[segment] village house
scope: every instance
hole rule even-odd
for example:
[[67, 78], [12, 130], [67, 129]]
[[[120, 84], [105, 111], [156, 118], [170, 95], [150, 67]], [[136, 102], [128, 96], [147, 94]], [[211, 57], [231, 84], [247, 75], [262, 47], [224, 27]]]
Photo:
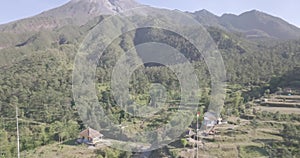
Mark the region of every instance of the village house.
[[227, 121], [225, 121], [223, 122], [222, 118], [218, 117], [217, 118], [215, 113], [207, 112], [204, 114], [203, 123], [203, 128], [205, 128], [201, 130], [203, 130], [205, 135], [212, 134], [216, 133], [215, 132], [215, 126], [218, 125], [223, 124], [227, 124]]
[[218, 125], [218, 121], [217, 117], [212, 113], [208, 112], [204, 114], [204, 117], [203, 124], [205, 128], [205, 129], [210, 128], [216, 125], [217, 123]]
[[103, 134], [102, 134], [98, 131], [91, 128], [88, 128], [79, 133], [80, 136], [80, 139], [77, 140], [78, 143], [82, 143], [94, 145], [102, 140], [103, 136]]

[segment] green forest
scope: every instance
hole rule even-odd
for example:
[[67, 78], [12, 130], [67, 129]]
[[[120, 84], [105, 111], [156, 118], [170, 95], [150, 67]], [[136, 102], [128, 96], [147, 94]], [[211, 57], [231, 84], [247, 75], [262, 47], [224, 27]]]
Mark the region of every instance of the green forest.
[[[87, 33], [106, 16], [101, 16], [82, 26], [68, 25], [52, 30], [41, 30], [37, 32], [15, 33], [0, 33], [0, 42], [11, 46], [0, 49], [0, 147], [0, 157], [15, 157], [17, 152], [15, 108], [19, 108], [20, 147], [22, 152], [33, 150], [41, 146], [50, 145], [54, 143], [63, 143], [77, 138], [80, 131], [86, 128], [78, 113], [72, 92], [72, 75], [76, 53]], [[227, 85], [225, 105], [221, 115], [225, 117], [235, 116], [239, 117], [246, 115], [247, 108], [244, 103], [260, 98], [267, 93], [274, 93], [280, 88], [291, 87], [300, 88], [300, 40], [250, 40], [238, 33], [230, 33], [215, 27], [206, 27], [207, 30], [218, 47], [224, 60], [227, 77]], [[167, 122], [171, 114], [176, 112], [176, 108], [162, 111], [155, 118], [147, 120], [127, 113], [116, 105], [113, 97], [110, 93], [111, 89], [110, 84], [111, 74], [121, 52], [125, 53], [132, 46], [148, 42], [156, 42], [168, 44], [178, 50], [192, 62], [201, 86], [200, 102], [196, 105], [203, 113], [207, 108], [210, 101], [210, 75], [202, 55], [189, 41], [178, 35], [164, 30], [145, 28], [126, 33], [114, 41], [106, 50], [98, 62], [95, 76], [97, 93], [99, 103], [105, 111], [115, 123], [130, 122], [134, 124], [145, 121], [144, 130], [151, 130]], [[131, 100], [145, 106], [149, 103], [150, 98], [149, 89], [150, 83], [160, 83], [167, 89], [167, 107], [177, 105], [180, 98], [180, 84], [176, 76], [168, 67], [154, 63], [141, 66], [131, 75], [130, 86]], [[284, 144], [273, 142], [265, 144], [265, 148], [270, 157], [300, 156], [299, 135], [300, 127], [287, 124], [282, 126], [282, 133]], [[300, 115], [293, 115], [266, 113], [257, 113], [257, 120], [271, 120], [275, 118], [281, 121], [300, 121]], [[115, 157], [122, 157], [129, 154], [106, 148], [106, 154], [111, 154]], [[258, 126], [253, 119], [250, 125]], [[98, 151], [99, 155], [106, 156], [102, 152]], [[195, 126], [195, 122], [190, 125]]]

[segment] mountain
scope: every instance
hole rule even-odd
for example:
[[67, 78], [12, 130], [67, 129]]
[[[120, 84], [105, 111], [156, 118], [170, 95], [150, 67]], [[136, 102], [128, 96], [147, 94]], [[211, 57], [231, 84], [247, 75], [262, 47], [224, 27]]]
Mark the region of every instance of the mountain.
[[[78, 126], [84, 126], [77, 110], [78, 101], [74, 102], [72, 90], [73, 86], [73, 81], [85, 84], [89, 81], [84, 76], [73, 79], [74, 59], [82, 42], [95, 26], [108, 16], [141, 5], [132, 0], [73, 0], [61, 7], [44, 12], [36, 16], [6, 24], [0, 26], [0, 125], [1, 155], [5, 157], [16, 157], [16, 149], [14, 144], [16, 139], [15, 124], [11, 118], [15, 118], [15, 106], [19, 106], [19, 112], [21, 135], [20, 142], [22, 151], [33, 150], [40, 146], [47, 145], [57, 141], [75, 139], [78, 135]], [[193, 13], [188, 13], [205, 26], [219, 49], [224, 61], [228, 84], [232, 84], [236, 87], [247, 85], [259, 86], [268, 82], [274, 75], [279, 76], [293, 69], [296, 65], [300, 65], [300, 40], [292, 40], [284, 41], [280, 39], [292, 39], [297, 38], [298, 29], [278, 18], [262, 13], [249, 12], [239, 15], [224, 15], [220, 17], [204, 10]], [[210, 74], [201, 52], [190, 42], [176, 33], [162, 29], [148, 28], [143, 28], [124, 33], [110, 44], [97, 62], [97, 68], [95, 72], [95, 85], [99, 102], [111, 120], [118, 124], [130, 119], [134, 128], [125, 131], [139, 132], [141, 127], [148, 131], [159, 129], [157, 120], [168, 120], [170, 115], [165, 113], [170, 110], [164, 110], [155, 114], [154, 120], [145, 120], [126, 113], [118, 107], [111, 93], [111, 74], [120, 58], [121, 53], [127, 52], [132, 46], [149, 42], [163, 43], [172, 47], [181, 52], [187, 59], [191, 60], [200, 83], [201, 87], [209, 87], [210, 79]], [[166, 89], [168, 101], [166, 103], [173, 107], [180, 98], [180, 82], [176, 78], [176, 74], [166, 67], [152, 63], [148, 65], [141, 66], [134, 72], [130, 81], [130, 93], [138, 103], [145, 104], [149, 102], [149, 83], [159, 83]], [[97, 108], [91, 106], [84, 95], [93, 92], [89, 89], [80, 89], [81, 101], [87, 108], [86, 112], [97, 111]], [[249, 35], [256, 34], [262, 37], [281, 40], [264, 41], [249, 40]], [[201, 105], [209, 105], [209, 88], [201, 98]], [[143, 21], [148, 24], [160, 22], [153, 14]], [[122, 32], [123, 28], [115, 26], [122, 20], [110, 24], [114, 31]], [[98, 58], [98, 51], [94, 51], [87, 57], [91, 61]], [[194, 35], [193, 28], [183, 26], [183, 30]], [[110, 136], [124, 132], [115, 130], [106, 133]], [[139, 134], [123, 135], [131, 139], [141, 135]], [[100, 119], [97, 114], [88, 114], [92, 119], [96, 118]], [[246, 26], [241, 23], [248, 20], [254, 22]], [[230, 100], [225, 103], [230, 107], [235, 100]], [[95, 37], [103, 37], [96, 34], [91, 34]], [[162, 10], [153, 8], [153, 12]], [[174, 133], [178, 130], [175, 129], [169, 133]], [[172, 15], [172, 11], [164, 10]], [[292, 80], [289, 84], [296, 84]], [[277, 25], [272, 28], [272, 23]], [[97, 43], [95, 38], [92, 42]], [[35, 150], [34, 153], [41, 154]]]
[[243, 13], [239, 15], [229, 14], [224, 14], [220, 17], [217, 16], [205, 10], [200, 10], [202, 11], [197, 11], [193, 13], [189, 13], [204, 26], [212, 26], [221, 28], [231, 32], [239, 32], [243, 34], [248, 38], [262, 38], [283, 39], [285, 40], [290, 39], [296, 39], [300, 38], [300, 29], [295, 26], [290, 24], [282, 19], [265, 13], [260, 11], [254, 10]]
[[70, 2], [58, 8], [47, 11], [39, 15], [39, 17], [45, 17], [66, 18], [70, 18], [74, 19], [75, 18], [76, 23], [83, 24], [84, 24], [90, 19], [100, 15], [109, 15], [119, 13], [124, 11], [130, 9], [140, 6], [140, 4], [133, 0], [71, 0]]
[[[38, 31], [42, 29], [53, 29], [68, 25], [83, 25], [94, 18], [101, 15], [110, 15], [119, 13], [142, 5], [133, 0], [71, 0], [71, 1], [62, 6], [42, 13], [36, 16], [7, 24], [0, 25], [0, 32], [24, 33], [30, 31]], [[186, 12], [191, 15], [203, 25], [211, 27], [217, 27], [227, 31], [241, 33], [248, 38], [260, 38], [281, 39], [285, 40], [292, 39], [296, 39], [300, 38], [300, 29], [297, 27], [290, 24], [282, 19], [265, 13], [260, 11], [254, 10], [243, 13], [239, 15], [229, 14], [224, 14], [219, 17], [206, 10], [202, 10], [191, 13]]]
[[[119, 13], [123, 11], [137, 7], [142, 5], [133, 0], [72, 0], [63, 6], [62, 6], [42, 13], [36, 16], [7, 24], [0, 25], [0, 32], [7, 32], [20, 33], [30, 31], [37, 31], [41, 29], [52, 29], [67, 25], [83, 25], [92, 19], [100, 15], [110, 15]], [[282, 19], [265, 13], [260, 11], [254, 10], [243, 13], [239, 15], [229, 14], [224, 14], [219, 17], [204, 9], [192, 13], [186, 12], [191, 15], [203, 25], [217, 27], [232, 32], [240, 32], [248, 38], [260, 38], [283, 39], [285, 40], [290, 39], [296, 39], [300, 38], [300, 28], [290, 24]]]
[[203, 25], [206, 26], [216, 26], [223, 27], [220, 24], [220, 22], [219, 17], [208, 11], [204, 9], [203, 10], [197, 11], [193, 13], [192, 12], [193, 17]]
[[232, 14], [225, 14], [220, 17], [220, 23], [228, 29], [230, 30], [237, 31], [245, 33], [248, 37], [253, 36], [262, 36], [266, 35], [273, 38], [282, 39], [296, 39], [300, 37], [300, 29], [277, 17], [272, 16], [268, 14], [256, 10], [252, 10], [241, 14], [237, 16]]
[[[63, 6], [43, 12], [38, 15], [6, 24], [0, 25], [0, 50], [11, 46], [23, 44], [32, 42], [34, 38], [38, 40], [36, 41], [41, 41], [40, 36], [35, 34], [46, 34], [44, 33], [38, 33], [41, 32], [47, 32], [55, 30], [65, 30], [66, 32], [74, 32], [74, 27], [79, 27], [85, 25], [93, 25], [94, 21], [93, 19], [103, 19], [99, 16], [111, 15], [140, 6], [142, 5], [133, 0], [71, 0]], [[46, 40], [47, 36], [41, 40]], [[69, 30], [65, 28], [70, 26]], [[79, 34], [77, 32], [74, 34]], [[50, 36], [47, 38], [52, 38]]]
[[36, 16], [2, 25], [0, 27], [0, 32], [5, 32], [22, 33], [28, 31], [37, 31], [41, 29], [52, 29], [66, 25], [84, 25], [90, 20], [98, 16], [103, 15], [110, 15], [114, 14], [130, 9], [131, 9], [142, 5], [133, 0], [71, 0], [71, 1], [62, 6], [42, 13]]

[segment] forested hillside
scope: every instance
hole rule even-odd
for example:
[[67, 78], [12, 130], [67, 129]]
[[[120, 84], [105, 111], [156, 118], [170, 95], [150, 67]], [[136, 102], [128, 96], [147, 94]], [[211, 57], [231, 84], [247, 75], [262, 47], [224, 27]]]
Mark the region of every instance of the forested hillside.
[[[1, 141], [0, 152], [5, 157], [14, 157], [16, 153], [16, 137], [15, 106], [19, 108], [20, 128], [21, 138], [21, 151], [33, 149], [39, 146], [50, 144], [57, 141], [63, 141], [76, 138], [79, 130], [85, 128], [77, 112], [76, 105], [72, 96], [72, 73], [74, 65], [74, 58], [82, 41], [91, 29], [107, 16], [99, 16], [82, 25], [66, 25], [52, 29], [41, 29], [34, 31], [18, 33], [14, 32], [0, 32], [0, 134]], [[271, 82], [276, 78], [276, 87], [293, 86], [299, 87], [300, 40], [280, 40], [269, 39], [262, 42], [259, 38], [250, 40], [241, 34], [227, 31], [217, 27], [209, 26], [207, 30], [218, 47], [224, 60], [227, 73], [227, 81], [229, 85], [252, 86], [259, 86]], [[135, 30], [120, 37], [105, 51], [99, 62], [96, 73], [96, 78], [99, 102], [117, 123], [124, 121], [138, 122], [139, 118], [125, 113], [116, 105], [110, 93], [110, 79], [113, 68], [118, 58], [117, 52], [126, 52], [130, 46], [148, 42], [158, 42], [167, 44], [175, 48], [191, 60], [202, 85], [203, 91], [201, 102], [207, 108], [209, 100], [209, 90], [210, 76], [201, 53], [188, 41], [176, 34], [162, 30], [148, 28]], [[138, 97], [131, 99], [144, 105], [148, 103], [150, 97], [147, 91], [149, 82], [157, 82], [165, 86], [169, 92], [167, 104], [174, 105], [179, 98], [180, 88], [178, 80], [172, 71], [166, 67], [158, 64], [146, 64], [136, 70], [131, 80], [131, 94]], [[150, 120], [147, 128], [151, 129], [157, 126], [156, 121]], [[169, 112], [162, 112], [167, 122]]]

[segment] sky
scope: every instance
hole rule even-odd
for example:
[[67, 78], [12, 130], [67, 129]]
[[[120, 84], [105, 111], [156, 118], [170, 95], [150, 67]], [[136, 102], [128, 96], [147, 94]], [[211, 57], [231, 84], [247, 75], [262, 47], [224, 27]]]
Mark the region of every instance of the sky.
[[[195, 11], [205, 9], [219, 16], [225, 13], [229, 13], [238, 14], [254, 9], [282, 18], [288, 22], [297, 26], [300, 27], [300, 6], [297, 0], [135, 0], [141, 3], [162, 8], [174, 9], [178, 9], [184, 11]], [[70, 0], [0, 0], [0, 24], [8, 23], [9, 22], [28, 17], [35, 15], [47, 10], [60, 6], [69, 1]]]

